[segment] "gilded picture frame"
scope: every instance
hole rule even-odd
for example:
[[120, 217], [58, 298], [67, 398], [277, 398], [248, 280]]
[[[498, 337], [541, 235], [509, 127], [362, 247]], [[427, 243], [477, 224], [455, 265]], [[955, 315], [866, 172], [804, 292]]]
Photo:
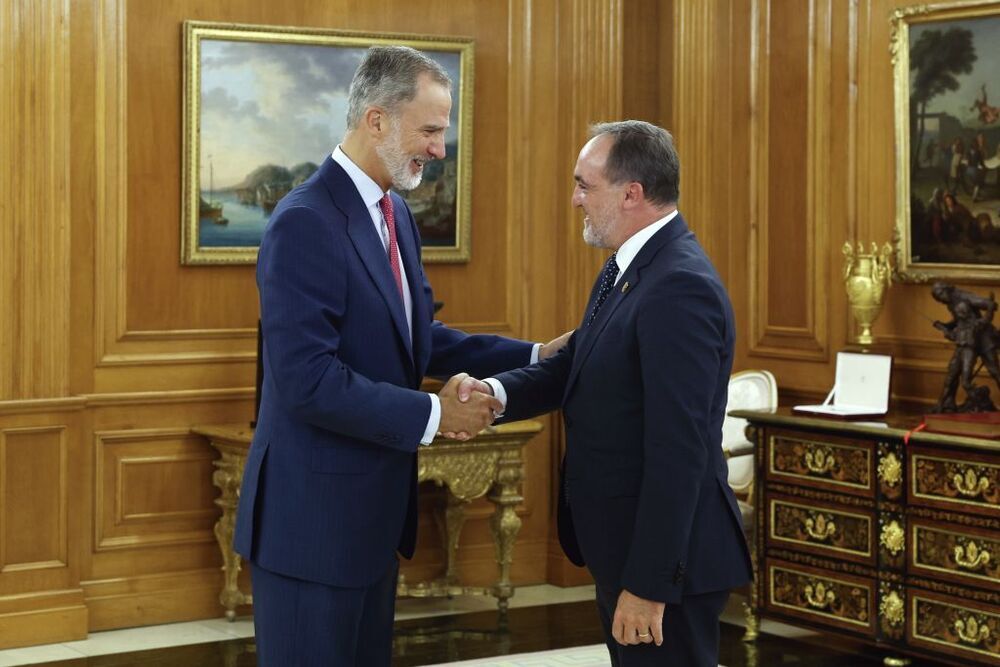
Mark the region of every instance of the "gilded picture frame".
[[409, 202], [423, 239], [423, 262], [466, 262], [470, 260], [474, 69], [473, 38], [361, 32], [273, 26], [185, 21], [183, 29], [184, 54], [181, 263], [185, 265], [255, 264], [262, 231], [277, 201], [321, 164], [344, 136], [348, 85], [367, 48], [374, 45], [407, 45], [422, 51], [445, 67], [453, 81], [451, 125], [446, 135], [446, 158], [427, 163], [421, 185], [411, 192], [399, 192]]
[[898, 278], [908, 283], [938, 279], [963, 282], [1000, 282], [1000, 80], [1000, 0], [975, 0], [897, 8], [891, 18], [891, 52], [894, 71], [896, 162], [896, 221], [895, 240]]

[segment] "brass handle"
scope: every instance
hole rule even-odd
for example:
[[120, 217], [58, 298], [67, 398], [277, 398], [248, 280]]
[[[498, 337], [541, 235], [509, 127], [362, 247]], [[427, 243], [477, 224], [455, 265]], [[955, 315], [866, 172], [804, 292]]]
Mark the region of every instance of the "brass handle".
[[981, 624], [975, 617], [971, 615], [965, 619], [957, 619], [954, 623], [954, 627], [960, 639], [964, 642], [974, 646], [980, 644], [990, 636], [990, 630], [985, 624]]
[[805, 531], [810, 538], [819, 541], [824, 541], [833, 536], [836, 531], [836, 525], [832, 517], [828, 517], [822, 513], [818, 513], [815, 517], [809, 517], [804, 520], [804, 527]]
[[817, 474], [826, 474], [832, 470], [836, 462], [831, 450], [825, 447], [809, 447], [806, 451], [803, 458], [807, 469], [811, 472]]
[[953, 476], [952, 481], [956, 489], [961, 495], [972, 498], [982, 494], [990, 487], [990, 480], [985, 474], [980, 476], [975, 469], [970, 467], [965, 469], [964, 474], [956, 472]]
[[832, 589], [828, 589], [824, 583], [819, 581], [805, 586], [804, 592], [807, 603], [812, 607], [818, 609], [825, 609], [831, 605], [836, 599], [835, 593]]
[[882, 615], [888, 622], [891, 627], [899, 626], [905, 619], [905, 605], [903, 600], [897, 591], [891, 590], [888, 594], [883, 597], [880, 604], [880, 611]]
[[990, 552], [985, 549], [981, 549], [975, 542], [970, 540], [965, 546], [957, 544], [954, 548], [954, 559], [957, 565], [961, 568], [969, 570], [977, 570], [990, 562], [991, 556]]

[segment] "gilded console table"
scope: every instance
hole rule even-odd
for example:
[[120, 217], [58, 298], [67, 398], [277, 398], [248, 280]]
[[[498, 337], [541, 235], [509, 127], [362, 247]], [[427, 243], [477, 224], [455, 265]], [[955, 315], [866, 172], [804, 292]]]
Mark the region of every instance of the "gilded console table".
[[912, 430], [922, 421], [920, 415], [890, 415], [878, 421], [852, 422], [794, 415], [787, 408], [771, 413], [736, 410], [730, 414], [749, 420], [748, 434], [756, 447], [755, 531], [752, 553], [757, 576], [751, 592], [752, 606], [757, 614], [869, 642], [887, 652], [886, 666], [909, 664], [908, 654], [963, 665], [1000, 665], [1000, 441]]
[[[418, 449], [418, 481], [432, 481], [449, 489], [447, 507], [439, 521], [446, 544], [446, 569], [442, 577], [434, 581], [409, 584], [401, 575], [396, 594], [402, 597], [434, 597], [467, 594], [493, 595], [497, 598], [499, 609], [504, 612], [514, 591], [509, 579], [513, 548], [521, 523], [515, 508], [524, 500], [519, 491], [523, 475], [522, 447], [543, 428], [538, 422], [525, 421], [491, 427], [465, 443], [438, 438], [431, 445]], [[252, 603], [252, 595], [241, 592], [238, 585], [241, 557], [233, 550], [233, 537], [240, 486], [253, 430], [245, 424], [223, 424], [194, 427], [191, 431], [205, 437], [220, 454], [214, 465], [213, 483], [222, 492], [215, 502], [223, 511], [215, 526], [215, 533], [223, 558], [224, 586], [219, 598], [229, 620], [235, 619], [235, 608]], [[463, 587], [457, 581], [455, 556], [464, 519], [464, 507], [473, 500], [484, 496], [496, 506], [491, 522], [499, 573], [497, 582], [491, 587]]]

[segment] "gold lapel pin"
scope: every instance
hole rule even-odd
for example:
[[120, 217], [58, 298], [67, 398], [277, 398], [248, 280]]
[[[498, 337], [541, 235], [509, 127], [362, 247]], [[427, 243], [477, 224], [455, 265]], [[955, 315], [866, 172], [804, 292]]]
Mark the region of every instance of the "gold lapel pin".
[[627, 292], [629, 288], [630, 285], [628, 281], [626, 281], [623, 286], [621, 291], [623, 294]]

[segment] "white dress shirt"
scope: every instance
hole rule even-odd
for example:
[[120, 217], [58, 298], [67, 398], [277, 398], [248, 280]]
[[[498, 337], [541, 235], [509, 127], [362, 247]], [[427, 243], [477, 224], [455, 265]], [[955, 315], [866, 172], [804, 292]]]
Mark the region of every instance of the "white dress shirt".
[[[346, 172], [356, 188], [366, 206], [376, 231], [381, 239], [387, 254], [387, 262], [389, 242], [388, 228], [379, 204], [385, 193], [378, 184], [345, 154], [339, 144], [331, 156]], [[431, 412], [420, 444], [425, 445], [430, 444], [438, 430], [441, 416], [440, 400], [436, 394], [427, 394], [431, 404]], [[412, 343], [412, 299], [407, 276], [397, 244], [397, 251], [403, 294], [403, 302], [408, 331]]]
[[[671, 213], [639, 230], [623, 243], [616, 252], [616, 263], [619, 269], [615, 284], [619, 281], [629, 266], [650, 238], [679, 214], [675, 208]], [[494, 378], [486, 378], [485, 382], [491, 386], [495, 395], [506, 408], [507, 398], [506, 391], [501, 383]]]

